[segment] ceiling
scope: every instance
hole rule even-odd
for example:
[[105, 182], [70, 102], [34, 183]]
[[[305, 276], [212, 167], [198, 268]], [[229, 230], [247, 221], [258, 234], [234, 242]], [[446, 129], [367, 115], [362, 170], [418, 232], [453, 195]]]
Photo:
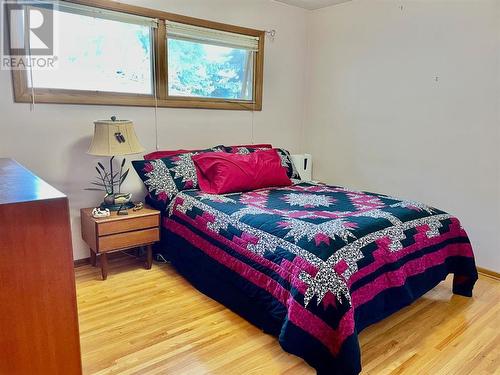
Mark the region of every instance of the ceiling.
[[292, 5], [306, 9], [312, 10], [317, 9], [323, 8], [329, 6], [349, 1], [351, 0], [275, 0], [275, 1]]

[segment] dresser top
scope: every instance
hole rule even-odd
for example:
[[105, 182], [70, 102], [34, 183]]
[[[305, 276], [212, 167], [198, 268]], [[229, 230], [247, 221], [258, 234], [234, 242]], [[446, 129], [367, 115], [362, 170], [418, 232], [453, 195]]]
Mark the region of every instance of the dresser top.
[[0, 158], [0, 205], [24, 202], [62, 198], [66, 196], [57, 190], [12, 159], [4, 158]]

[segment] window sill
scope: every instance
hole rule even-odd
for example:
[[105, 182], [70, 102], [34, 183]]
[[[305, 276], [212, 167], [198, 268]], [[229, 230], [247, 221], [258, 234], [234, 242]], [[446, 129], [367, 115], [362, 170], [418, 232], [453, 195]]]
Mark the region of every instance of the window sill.
[[[165, 99], [156, 99], [151, 95], [108, 92], [55, 89], [35, 89], [35, 103], [64, 104], [133, 106], [142, 107], [153, 107], [178, 108], [215, 109], [224, 110], [237, 110], [258, 111], [262, 111], [262, 105], [255, 102], [247, 101], [201, 98], [170, 97]], [[25, 90], [21, 92], [15, 90], [14, 100], [18, 103], [32, 103], [31, 90]]]

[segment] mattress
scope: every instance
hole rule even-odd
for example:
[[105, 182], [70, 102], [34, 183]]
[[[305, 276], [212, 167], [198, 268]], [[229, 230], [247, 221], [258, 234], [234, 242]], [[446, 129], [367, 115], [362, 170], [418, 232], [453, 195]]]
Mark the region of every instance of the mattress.
[[472, 248], [466, 233], [457, 218], [443, 211], [418, 202], [383, 195], [316, 183], [299, 183], [292, 186], [221, 195], [212, 195], [194, 190], [179, 192], [163, 216], [163, 255], [199, 290], [222, 303], [265, 331], [276, 336], [284, 350], [300, 356], [321, 374], [358, 374], [361, 370], [358, 335], [363, 329], [408, 305], [441, 282], [449, 274], [454, 274], [453, 293], [471, 297], [477, 275]]

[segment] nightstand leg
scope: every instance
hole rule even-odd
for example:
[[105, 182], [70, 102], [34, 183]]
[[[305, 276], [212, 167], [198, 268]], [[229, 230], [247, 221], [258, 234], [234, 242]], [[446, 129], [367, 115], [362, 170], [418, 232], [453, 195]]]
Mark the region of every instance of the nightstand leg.
[[108, 269], [108, 264], [107, 253], [102, 253], [100, 256], [101, 267], [102, 279], [105, 280], [107, 279]]
[[94, 268], [96, 265], [96, 254], [91, 248], [90, 250], [90, 263]]
[[147, 247], [146, 245], [146, 269], [151, 269], [152, 265], [152, 245], [148, 245]]

